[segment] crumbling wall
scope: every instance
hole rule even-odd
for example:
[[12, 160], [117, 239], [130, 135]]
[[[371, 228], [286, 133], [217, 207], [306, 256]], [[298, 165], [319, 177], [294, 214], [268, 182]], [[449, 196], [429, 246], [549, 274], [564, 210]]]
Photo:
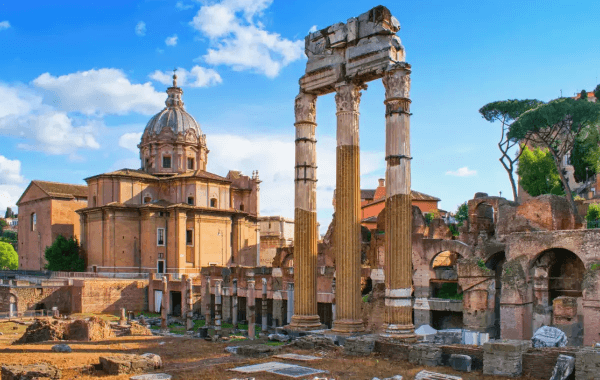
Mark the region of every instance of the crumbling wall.
[[87, 313], [113, 313], [118, 311], [122, 308], [126, 308], [127, 310], [139, 312], [144, 310], [148, 310], [148, 280], [130, 280], [86, 279], [86, 280], [73, 280], [73, 288], [74, 305], [78, 305], [72, 312]]

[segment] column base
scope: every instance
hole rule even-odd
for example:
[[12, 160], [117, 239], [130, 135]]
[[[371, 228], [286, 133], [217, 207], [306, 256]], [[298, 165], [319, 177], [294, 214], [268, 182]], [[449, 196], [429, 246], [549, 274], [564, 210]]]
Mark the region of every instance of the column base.
[[335, 320], [331, 329], [331, 331], [340, 334], [352, 334], [366, 331], [362, 320], [355, 320], [345, 319], [343, 320]]
[[321, 328], [320, 317], [317, 315], [293, 315], [290, 324], [285, 327], [291, 330], [295, 330], [304, 331], [320, 329]]
[[410, 342], [417, 342], [417, 337], [414, 331], [414, 325], [405, 325], [389, 324], [384, 325], [385, 329], [385, 333], [380, 335], [387, 339], [395, 341]]

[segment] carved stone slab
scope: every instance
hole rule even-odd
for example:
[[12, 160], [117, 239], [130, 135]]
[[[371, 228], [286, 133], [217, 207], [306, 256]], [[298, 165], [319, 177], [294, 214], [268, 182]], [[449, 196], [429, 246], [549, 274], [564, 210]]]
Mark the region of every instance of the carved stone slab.
[[459, 377], [450, 375], [423, 370], [416, 374], [414, 379], [417, 380], [462, 380], [462, 377]]

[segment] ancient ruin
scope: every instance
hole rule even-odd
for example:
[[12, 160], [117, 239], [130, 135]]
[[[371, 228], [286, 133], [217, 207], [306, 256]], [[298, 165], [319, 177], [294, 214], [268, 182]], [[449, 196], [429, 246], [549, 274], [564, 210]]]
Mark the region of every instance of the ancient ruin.
[[334, 236], [336, 256], [336, 315], [332, 331], [339, 333], [356, 333], [364, 330], [360, 315], [360, 191], [359, 108], [362, 89], [366, 88], [366, 82], [382, 78], [386, 91], [386, 207], [387, 211], [386, 230], [394, 233], [388, 237], [386, 255], [386, 315], [387, 333], [395, 337], [410, 338], [414, 336], [410, 301], [412, 281], [411, 255], [410, 118], [410, 65], [406, 63], [404, 49], [396, 33], [401, 27], [386, 7], [377, 7], [357, 17], [349, 19], [346, 24], [339, 23], [310, 34], [305, 39], [305, 50], [308, 57], [306, 73], [300, 80], [300, 91], [295, 103], [296, 129], [295, 261], [294, 266], [297, 277], [295, 284], [298, 293], [294, 301], [294, 315], [290, 324], [291, 328], [304, 330], [319, 328], [320, 322], [317, 312], [317, 284], [316, 171], [316, 102], [319, 95], [335, 92], [337, 115], [336, 191], [337, 223]]

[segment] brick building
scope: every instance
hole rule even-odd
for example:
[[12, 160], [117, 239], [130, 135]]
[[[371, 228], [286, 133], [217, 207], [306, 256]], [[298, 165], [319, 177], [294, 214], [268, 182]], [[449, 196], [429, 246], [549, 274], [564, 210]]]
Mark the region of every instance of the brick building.
[[278, 248], [292, 246], [294, 241], [294, 220], [278, 216], [265, 216], [259, 218], [260, 230], [260, 260], [259, 264], [262, 266], [271, 266], [272, 261], [276, 254]]
[[[361, 224], [368, 229], [372, 230], [377, 228], [377, 217], [381, 211], [385, 208], [385, 179], [379, 179], [379, 183], [377, 189], [371, 190], [361, 189]], [[412, 205], [416, 206], [420, 209], [422, 213], [426, 213], [438, 210], [438, 203], [441, 199], [422, 193], [413, 190], [411, 191], [412, 199]]]
[[260, 180], [256, 171], [250, 178], [237, 171], [230, 171], [225, 178], [206, 171], [208, 151], [206, 138], [195, 119], [184, 110], [182, 98], [183, 90], [177, 86], [175, 74], [173, 86], [167, 89], [166, 107], [148, 122], [138, 146], [140, 150], [141, 169], [123, 169], [86, 178], [90, 201], [87, 207], [78, 211], [81, 218], [81, 244], [87, 254], [87, 270], [102, 272], [138, 272], [199, 274], [200, 267], [214, 265], [239, 265], [239, 253], [251, 251], [258, 258], [259, 228], [258, 224]]
[[80, 240], [80, 232], [79, 217], [75, 211], [82, 208], [86, 207], [87, 203], [88, 190], [86, 186], [34, 180], [30, 183], [17, 203], [19, 208], [18, 221], [18, 236], [19, 270], [42, 270], [46, 263], [44, 256], [45, 248], [51, 245], [57, 236], [61, 235], [67, 238], [74, 237]]

